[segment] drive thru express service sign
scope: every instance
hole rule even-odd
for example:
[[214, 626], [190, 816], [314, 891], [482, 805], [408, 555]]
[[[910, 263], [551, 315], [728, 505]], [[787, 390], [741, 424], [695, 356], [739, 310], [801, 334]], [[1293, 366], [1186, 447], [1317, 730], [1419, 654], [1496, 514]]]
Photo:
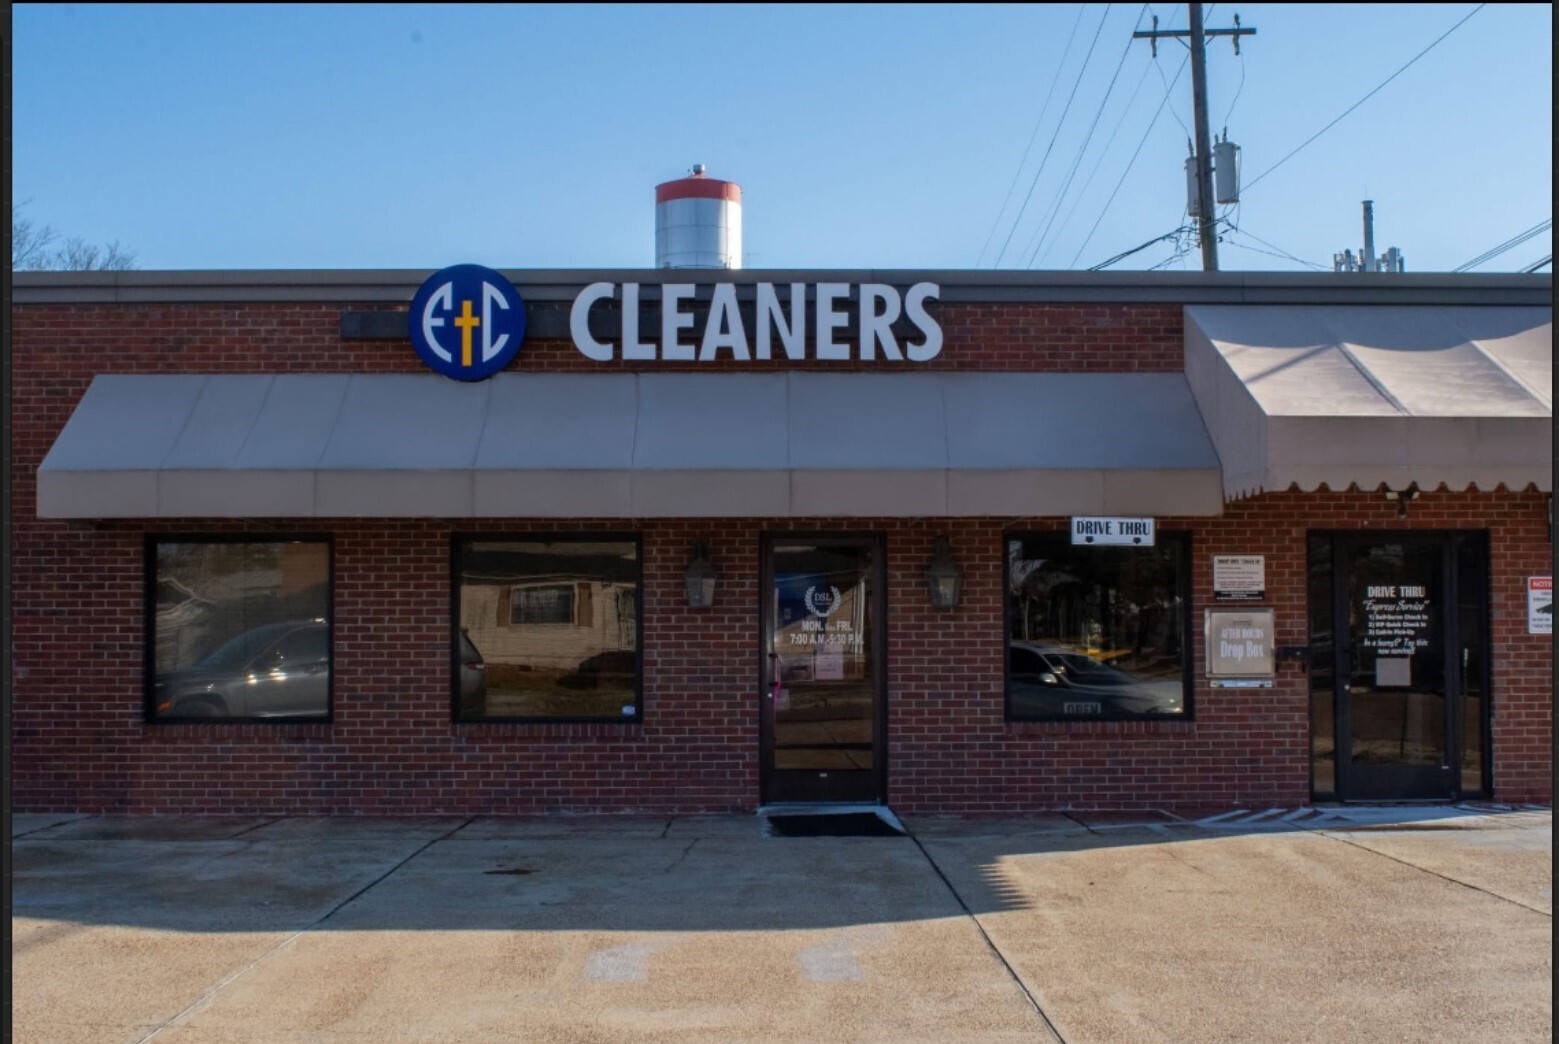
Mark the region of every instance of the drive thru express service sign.
[[412, 298], [409, 320], [411, 339], [418, 354], [429, 367], [444, 376], [463, 381], [481, 381], [502, 370], [517, 354], [526, 331], [526, 314], [523, 301], [513, 285], [500, 273], [475, 264], [461, 264], [444, 269], [428, 279]]

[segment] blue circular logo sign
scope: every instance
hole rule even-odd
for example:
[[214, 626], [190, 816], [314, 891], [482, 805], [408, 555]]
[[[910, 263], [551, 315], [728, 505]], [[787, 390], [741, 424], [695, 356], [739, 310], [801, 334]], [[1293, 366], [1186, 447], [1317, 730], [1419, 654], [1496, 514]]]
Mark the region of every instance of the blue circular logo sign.
[[516, 356], [526, 331], [526, 315], [522, 298], [509, 281], [500, 273], [476, 264], [465, 264], [448, 267], [429, 278], [413, 296], [409, 317], [410, 338], [419, 356], [433, 370], [449, 378], [465, 381], [483, 380], [502, 370]]

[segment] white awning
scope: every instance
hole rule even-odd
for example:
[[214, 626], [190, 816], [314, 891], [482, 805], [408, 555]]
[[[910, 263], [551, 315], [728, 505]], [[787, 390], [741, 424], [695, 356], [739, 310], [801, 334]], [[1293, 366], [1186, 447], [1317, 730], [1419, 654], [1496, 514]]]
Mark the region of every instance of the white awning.
[[38, 471], [38, 512], [45, 518], [346, 517], [904, 517], [1102, 514], [1215, 515], [1222, 511], [1218, 461], [1184, 377], [1176, 374], [850, 373], [797, 372], [758, 374], [501, 374], [483, 383], [463, 384], [432, 375], [99, 375], [93, 382]]
[[1222, 462], [1225, 494], [1232, 498], [1297, 486], [1302, 489], [1387, 486], [1493, 490], [1497, 485], [1552, 491], [1552, 312], [1545, 308], [1448, 306], [1187, 306], [1186, 313], [1186, 375]]

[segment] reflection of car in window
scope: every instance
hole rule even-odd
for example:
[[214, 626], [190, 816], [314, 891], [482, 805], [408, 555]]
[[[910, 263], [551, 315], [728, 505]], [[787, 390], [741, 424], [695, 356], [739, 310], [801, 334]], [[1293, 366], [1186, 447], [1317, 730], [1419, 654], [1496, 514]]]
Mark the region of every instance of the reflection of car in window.
[[632, 688], [637, 674], [637, 654], [632, 650], [608, 650], [587, 658], [581, 662], [573, 673], [560, 678], [558, 684], [568, 689]]
[[1179, 678], [1142, 679], [1076, 650], [1053, 644], [1015, 641], [1009, 644], [1008, 696], [1010, 717], [1098, 717], [1175, 714], [1183, 713], [1184, 699], [1183, 683]]
[[487, 688], [486, 662], [471, 639], [467, 630], [462, 628], [459, 634], [459, 669], [460, 717], [479, 716], [485, 713]]
[[156, 717], [175, 718], [322, 717], [328, 714], [330, 664], [329, 625], [322, 620], [295, 620], [258, 627], [239, 634], [190, 666], [157, 673], [154, 684], [154, 708]]

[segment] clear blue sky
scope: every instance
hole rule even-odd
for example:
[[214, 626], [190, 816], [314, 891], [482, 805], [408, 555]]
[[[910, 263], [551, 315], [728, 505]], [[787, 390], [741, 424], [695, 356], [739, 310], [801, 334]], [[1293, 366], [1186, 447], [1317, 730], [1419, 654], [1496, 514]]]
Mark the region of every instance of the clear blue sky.
[[[992, 267], [1084, 268], [1181, 225], [1190, 91], [1187, 67], [1151, 133], [1143, 137], [1185, 50], [1166, 42], [1155, 70], [1146, 43], [1128, 44], [1143, 5], [1053, 5], [980, 7], [110, 6], [49, 4], [14, 7], [14, 191], [26, 214], [69, 235], [127, 245], [143, 268], [435, 268], [464, 260], [499, 267], [641, 267], [653, 264], [653, 186], [699, 163], [744, 187], [747, 267]], [[1216, 5], [1207, 25], [1222, 28], [1235, 13], [1260, 31], [1235, 58], [1227, 40], [1208, 45], [1212, 124], [1242, 146], [1247, 189], [1222, 253], [1224, 269], [1301, 269], [1297, 262], [1233, 246], [1280, 250], [1329, 269], [1333, 252], [1361, 245], [1360, 200], [1376, 201], [1378, 247], [1400, 246], [1412, 271], [1449, 270], [1552, 215], [1552, 11], [1547, 5], [1489, 5], [1391, 84], [1258, 185], [1250, 182], [1396, 70], [1477, 5]], [[1546, 232], [1479, 270], [1514, 271], [1552, 251]], [[1200, 267], [1164, 242], [1116, 267]], [[1185, 5], [1153, 7], [1165, 26], [1185, 27]], [[1053, 79], [1057, 86], [1026, 164], [1019, 166]], [[1144, 143], [1112, 206], [1104, 207], [1139, 142]], [[1055, 126], [1075, 83], [1076, 96], [1058, 134]], [[1082, 58], [1102, 22], [1091, 62]]]

